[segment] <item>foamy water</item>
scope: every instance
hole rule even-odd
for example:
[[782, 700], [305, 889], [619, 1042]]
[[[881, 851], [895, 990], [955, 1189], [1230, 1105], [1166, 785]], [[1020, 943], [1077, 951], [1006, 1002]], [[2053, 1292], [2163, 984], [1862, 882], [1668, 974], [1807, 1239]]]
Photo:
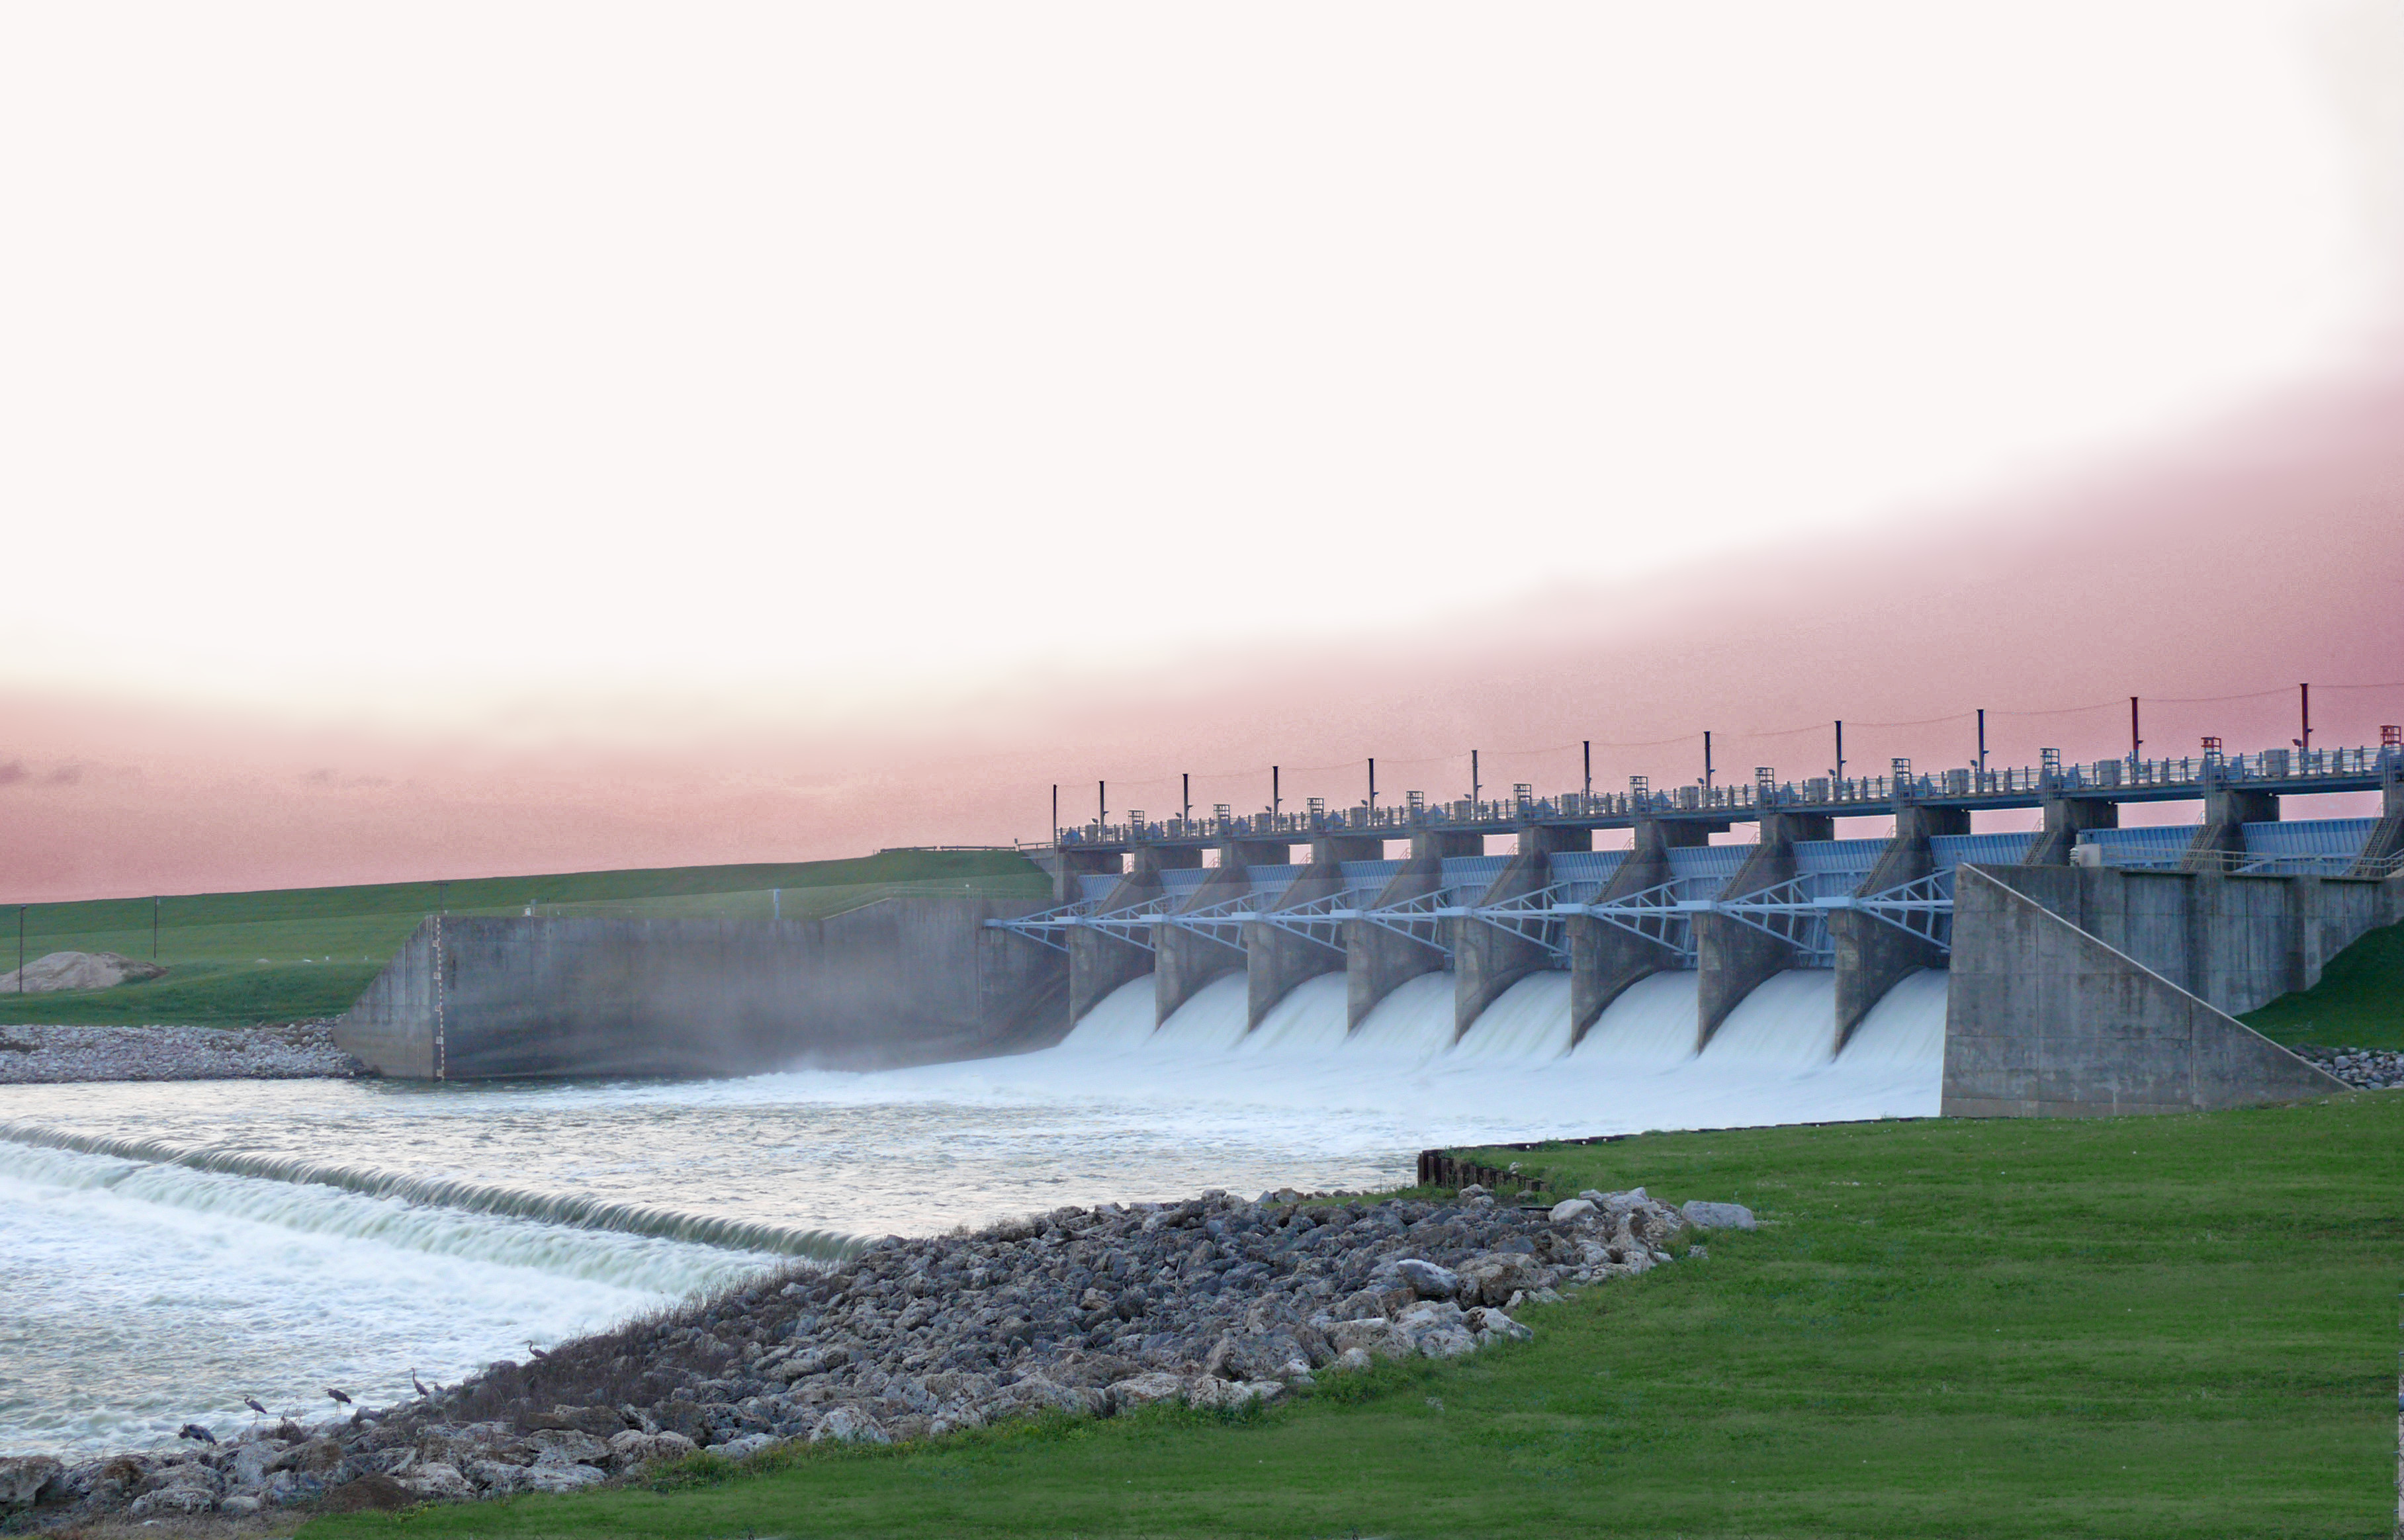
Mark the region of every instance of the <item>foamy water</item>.
[[1660, 974], [1631, 986], [1572, 1047], [1566, 978], [1541, 974], [1508, 990], [1456, 1044], [1450, 974], [1409, 979], [1349, 1033], [1342, 978], [1310, 979], [1250, 1029], [1242, 978], [1217, 979], [1156, 1028], [1148, 976], [1102, 1000], [1061, 1046], [1040, 1053], [876, 1074], [796, 1073], [714, 1082], [548, 1082], [467, 1086], [303, 1081], [0, 1088], [0, 1242], [10, 1294], [0, 1312], [0, 1451], [93, 1450], [159, 1442], [184, 1421], [241, 1422], [240, 1397], [256, 1394], [274, 1410], [326, 1408], [327, 1384], [376, 1402], [402, 1394], [410, 1371], [448, 1381], [483, 1363], [859, 1237], [936, 1230], [1065, 1204], [1173, 1198], [1207, 1188], [1364, 1187], [1404, 1182], [1420, 1147], [1642, 1130], [1935, 1114], [1941, 1073], [1944, 975], [1908, 978], [1834, 1054], [1832, 975], [1802, 971], [1772, 978], [1696, 1053], [1695, 974]]

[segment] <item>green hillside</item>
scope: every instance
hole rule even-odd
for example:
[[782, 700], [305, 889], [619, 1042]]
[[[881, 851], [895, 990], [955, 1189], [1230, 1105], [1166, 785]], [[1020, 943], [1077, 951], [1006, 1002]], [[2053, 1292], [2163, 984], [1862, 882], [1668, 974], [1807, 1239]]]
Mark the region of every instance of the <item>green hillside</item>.
[[2249, 1026], [2282, 1044], [2404, 1049], [2404, 925], [2391, 925], [2368, 933], [2327, 963], [2321, 981], [2312, 989], [2285, 996], [2243, 1018]]
[[[25, 959], [59, 950], [110, 951], [167, 965], [164, 978], [102, 991], [0, 996], [0, 1023], [232, 1025], [314, 1019], [340, 1013], [365, 987], [425, 915], [440, 910], [454, 914], [636, 915], [670, 918], [790, 919], [829, 915], [897, 893], [971, 890], [999, 896], [1043, 897], [1049, 881], [1029, 861], [1011, 852], [904, 851], [837, 861], [643, 869], [30, 905], [23, 909]], [[17, 966], [17, 910], [0, 907], [0, 973]]]

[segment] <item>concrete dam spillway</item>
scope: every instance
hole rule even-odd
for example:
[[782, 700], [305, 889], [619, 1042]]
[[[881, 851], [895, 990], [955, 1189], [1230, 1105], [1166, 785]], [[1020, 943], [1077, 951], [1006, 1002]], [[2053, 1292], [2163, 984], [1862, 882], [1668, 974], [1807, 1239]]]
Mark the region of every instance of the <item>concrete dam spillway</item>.
[[[517, 1075], [746, 1074], [796, 1066], [865, 1070], [1056, 1050], [1056, 1062], [1288, 1076], [1514, 1077], [1551, 1098], [1643, 1096], [1666, 1127], [1904, 1115], [2025, 1116], [2187, 1110], [2325, 1094], [2338, 1084], [2232, 1018], [2317, 979], [2323, 962], [2369, 929], [2404, 918], [2404, 742], [2369, 749], [1971, 772], [1649, 793], [1341, 811], [1062, 829], [1039, 855], [1055, 881], [1053, 904], [913, 895], [813, 923], [430, 919], [337, 1030], [342, 1042], [386, 1074], [441, 1079]], [[2282, 820], [2282, 795], [2377, 791], [2378, 817]], [[2201, 825], [2120, 828], [2125, 801], [2201, 800]], [[1994, 806], [2041, 809], [2035, 832], [1974, 833], [1971, 814]], [[1880, 838], [1837, 838], [1836, 817], [1891, 816]], [[1627, 849], [1593, 848], [1609, 829], [1628, 830]], [[1741, 823], [1754, 841], [1711, 842]]]

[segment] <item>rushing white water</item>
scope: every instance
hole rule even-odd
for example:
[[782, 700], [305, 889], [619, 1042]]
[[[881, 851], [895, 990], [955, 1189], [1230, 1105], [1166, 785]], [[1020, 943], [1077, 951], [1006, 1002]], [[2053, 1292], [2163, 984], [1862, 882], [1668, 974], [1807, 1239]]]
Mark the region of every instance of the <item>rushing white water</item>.
[[1238, 1053], [1283, 1058], [1307, 1058], [1325, 1054], [1342, 1047], [1347, 1037], [1348, 981], [1343, 974], [1315, 976], [1294, 988], [1265, 1013], [1262, 1020], [1237, 1046]]
[[1832, 970], [1796, 969], [1778, 972], [1751, 992], [1728, 1015], [1705, 1046], [1697, 1066], [1705, 1072], [1732, 1071], [1800, 1078], [1829, 1064], [1835, 1056], [1835, 976]]
[[1849, 1065], [1867, 1070], [1879, 1067], [1911, 1068], [1942, 1063], [1949, 979], [1944, 969], [1924, 969], [1906, 976], [1866, 1014], [1847, 1043], [1840, 1057]]
[[9, 1291], [0, 1320], [0, 1450], [93, 1450], [165, 1441], [186, 1421], [230, 1427], [250, 1420], [241, 1398], [255, 1394], [277, 1413], [330, 1411], [328, 1384], [380, 1404], [407, 1394], [410, 1371], [447, 1381], [500, 1354], [604, 1325], [654, 1301], [732, 1280], [779, 1260], [678, 1242], [433, 1208], [304, 1184], [274, 1182], [0, 1142], [0, 1242]]
[[1515, 983], [1483, 1011], [1451, 1051], [1461, 1059], [1537, 1061], [1559, 1058], [1571, 1048], [1570, 978], [1566, 972], [1546, 971], [1534, 974]]
[[1248, 988], [1245, 975], [1237, 973], [1221, 977], [1205, 985], [1159, 1025], [1147, 1046], [1157, 1052], [1178, 1055], [1221, 1056], [1232, 1052], [1246, 1034], [1248, 1023]]
[[1698, 973], [1681, 970], [1653, 974], [1633, 983], [1614, 999], [1572, 1051], [1575, 1059], [1621, 1073], [1662, 1073], [1683, 1066], [1697, 1056]]
[[1455, 1038], [1454, 978], [1449, 972], [1424, 974], [1404, 981], [1372, 1008], [1344, 1046], [1350, 1054], [1383, 1057], [1405, 1064], [1418, 1064], [1447, 1050]]
[[1741, 1005], [1697, 1056], [1694, 973], [1656, 974], [1621, 993], [1572, 1049], [1566, 976], [1542, 973], [1513, 987], [1455, 1044], [1453, 974], [1408, 979], [1349, 1033], [1342, 977], [1307, 980], [1247, 1033], [1243, 978], [1217, 979], [1157, 1029], [1148, 975], [1100, 1001], [1060, 1046], [1038, 1053], [875, 1074], [803, 1072], [716, 1082], [555, 1082], [441, 1086], [367, 1080], [0, 1087], [0, 1451], [127, 1447], [167, 1436], [185, 1420], [225, 1421], [242, 1394], [258, 1394], [275, 1410], [323, 1406], [324, 1385], [388, 1401], [411, 1370], [448, 1380], [480, 1364], [851, 1236], [924, 1232], [1071, 1203], [1172, 1198], [1209, 1188], [1366, 1187], [1405, 1180], [1418, 1148], [1550, 1136], [1936, 1113], [1941, 1071], [1944, 975], [1907, 978], [1834, 1058], [1831, 975], [1782, 974]]

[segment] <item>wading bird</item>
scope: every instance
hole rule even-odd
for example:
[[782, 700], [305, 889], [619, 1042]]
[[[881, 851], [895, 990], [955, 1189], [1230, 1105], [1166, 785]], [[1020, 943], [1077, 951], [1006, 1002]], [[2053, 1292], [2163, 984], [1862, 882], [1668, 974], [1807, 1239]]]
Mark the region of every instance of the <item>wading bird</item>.
[[412, 1385], [416, 1393], [422, 1397], [430, 1396], [433, 1393], [428, 1390], [427, 1386], [417, 1378], [413, 1368], [409, 1371]]
[[343, 1406], [349, 1406], [353, 1404], [353, 1398], [340, 1390], [328, 1387], [325, 1393], [338, 1404]]
[[217, 1441], [208, 1430], [196, 1423], [188, 1422], [179, 1429], [177, 1436], [179, 1439], [189, 1439], [215, 1445]]
[[532, 1357], [537, 1360], [546, 1359], [550, 1355], [546, 1351], [541, 1349], [529, 1340], [527, 1347]]
[[269, 1415], [262, 1404], [255, 1397], [245, 1397], [244, 1404], [262, 1418]]

